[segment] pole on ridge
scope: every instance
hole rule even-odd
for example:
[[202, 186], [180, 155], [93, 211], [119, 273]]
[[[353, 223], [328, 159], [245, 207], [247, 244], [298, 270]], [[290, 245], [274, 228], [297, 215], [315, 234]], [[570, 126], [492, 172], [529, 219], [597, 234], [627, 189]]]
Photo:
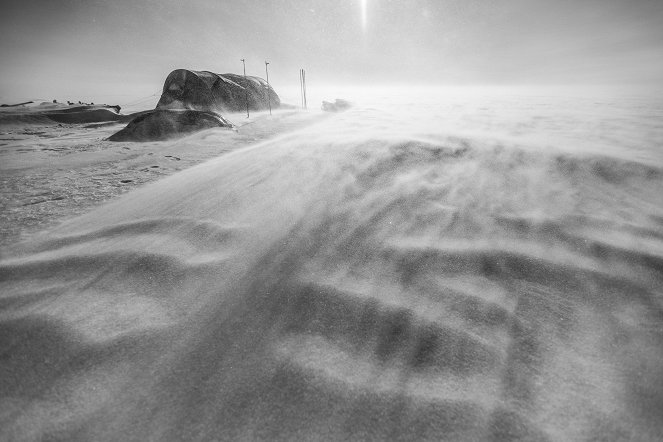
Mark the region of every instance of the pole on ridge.
[[246, 77], [245, 58], [241, 59], [241, 60], [243, 64], [243, 72], [245, 83], [245, 87], [244, 85], [245, 91], [245, 98], [246, 104], [247, 118], [249, 118], [249, 113], [248, 94], [248, 83]]
[[270, 88], [269, 83], [268, 66], [269, 62], [265, 61], [266, 78], [267, 84], [267, 91], [268, 103], [270, 115], [272, 115], [271, 106]]

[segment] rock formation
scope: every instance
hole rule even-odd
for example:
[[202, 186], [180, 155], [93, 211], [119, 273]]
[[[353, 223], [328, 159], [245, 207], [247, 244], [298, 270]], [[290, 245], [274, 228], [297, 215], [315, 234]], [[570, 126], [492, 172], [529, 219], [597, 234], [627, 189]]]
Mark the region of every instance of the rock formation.
[[193, 132], [216, 127], [222, 127], [233, 128], [232, 124], [216, 113], [205, 111], [193, 110], [156, 109], [144, 113], [133, 119], [125, 128], [109, 137], [108, 141], [158, 141], [185, 135]]
[[57, 103], [47, 102], [32, 106], [25, 106], [34, 102], [26, 102], [21, 104], [1, 106], [3, 111], [0, 114], [0, 125], [27, 124], [50, 124], [54, 122], [64, 124], [85, 124], [107, 122], [128, 122], [137, 115], [124, 115], [120, 114], [120, 106], [98, 105], [72, 105], [61, 103]]
[[195, 71], [183, 69], [178, 69], [171, 72], [166, 79], [161, 97], [157, 105], [157, 109], [192, 109], [217, 112], [241, 112], [246, 110], [247, 95], [249, 109], [255, 111], [268, 109], [271, 101], [271, 108], [277, 108], [281, 105], [279, 97], [267, 82], [259, 77], [246, 76], [235, 74], [217, 74], [207, 71]]
[[256, 111], [280, 107], [280, 99], [273, 89], [262, 78], [232, 74], [221, 75], [206, 71], [195, 71], [183, 69], [178, 69], [171, 72], [166, 78], [161, 96], [155, 110], [142, 113], [134, 118], [125, 128], [108, 138], [111, 141], [153, 141], [162, 140], [214, 127], [226, 127], [233, 128], [232, 124], [218, 114], [224, 112], [242, 112], [246, 110], [247, 102], [250, 110]]

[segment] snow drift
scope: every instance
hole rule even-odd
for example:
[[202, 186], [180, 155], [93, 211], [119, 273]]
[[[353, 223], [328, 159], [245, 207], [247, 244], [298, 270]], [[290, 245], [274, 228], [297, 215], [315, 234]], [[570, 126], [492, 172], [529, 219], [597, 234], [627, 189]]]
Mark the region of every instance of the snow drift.
[[[16, 440], [656, 440], [663, 431], [663, 239], [662, 162], [657, 147], [639, 128], [660, 134], [660, 120], [641, 116], [639, 108], [611, 107], [607, 116], [585, 107], [481, 100], [477, 110], [465, 102], [410, 111], [402, 105], [368, 109], [357, 107], [310, 128], [228, 154], [138, 190], [15, 248], [0, 264], [0, 439]], [[188, 144], [204, 143], [204, 136], [191, 135]]]

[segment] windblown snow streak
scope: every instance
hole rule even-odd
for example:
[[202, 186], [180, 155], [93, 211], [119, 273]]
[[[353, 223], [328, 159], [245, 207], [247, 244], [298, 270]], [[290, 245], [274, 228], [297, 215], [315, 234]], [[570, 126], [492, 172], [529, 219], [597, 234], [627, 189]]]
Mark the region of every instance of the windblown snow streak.
[[656, 440], [663, 432], [663, 164], [655, 139], [661, 140], [660, 107], [581, 105], [503, 99], [472, 108], [462, 102], [411, 109], [357, 107], [318, 125], [219, 158], [145, 187], [17, 248], [0, 264], [0, 435], [6, 440], [311, 440]]

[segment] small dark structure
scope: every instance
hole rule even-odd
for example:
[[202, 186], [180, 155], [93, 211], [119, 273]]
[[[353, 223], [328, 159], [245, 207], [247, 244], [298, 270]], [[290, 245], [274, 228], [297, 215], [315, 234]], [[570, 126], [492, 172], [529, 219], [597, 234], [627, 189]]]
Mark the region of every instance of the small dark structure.
[[352, 107], [352, 103], [346, 100], [340, 99], [336, 99], [335, 102], [331, 102], [325, 101], [322, 102], [322, 107], [321, 107], [323, 111], [332, 112], [339, 112], [344, 111]]
[[188, 134], [206, 129], [218, 127], [233, 128], [232, 124], [216, 113], [205, 111], [191, 110], [156, 109], [141, 114], [135, 118], [123, 129], [109, 137], [108, 141], [160, 141], [183, 136]]
[[247, 105], [250, 110], [258, 111], [280, 106], [280, 98], [267, 82], [261, 78], [252, 76], [244, 76], [236, 74], [217, 74], [207, 71], [195, 71], [183, 69], [178, 69], [171, 72], [166, 79], [161, 97], [156, 107], [158, 109], [191, 109], [221, 113], [226, 112], [241, 112], [247, 110]]

